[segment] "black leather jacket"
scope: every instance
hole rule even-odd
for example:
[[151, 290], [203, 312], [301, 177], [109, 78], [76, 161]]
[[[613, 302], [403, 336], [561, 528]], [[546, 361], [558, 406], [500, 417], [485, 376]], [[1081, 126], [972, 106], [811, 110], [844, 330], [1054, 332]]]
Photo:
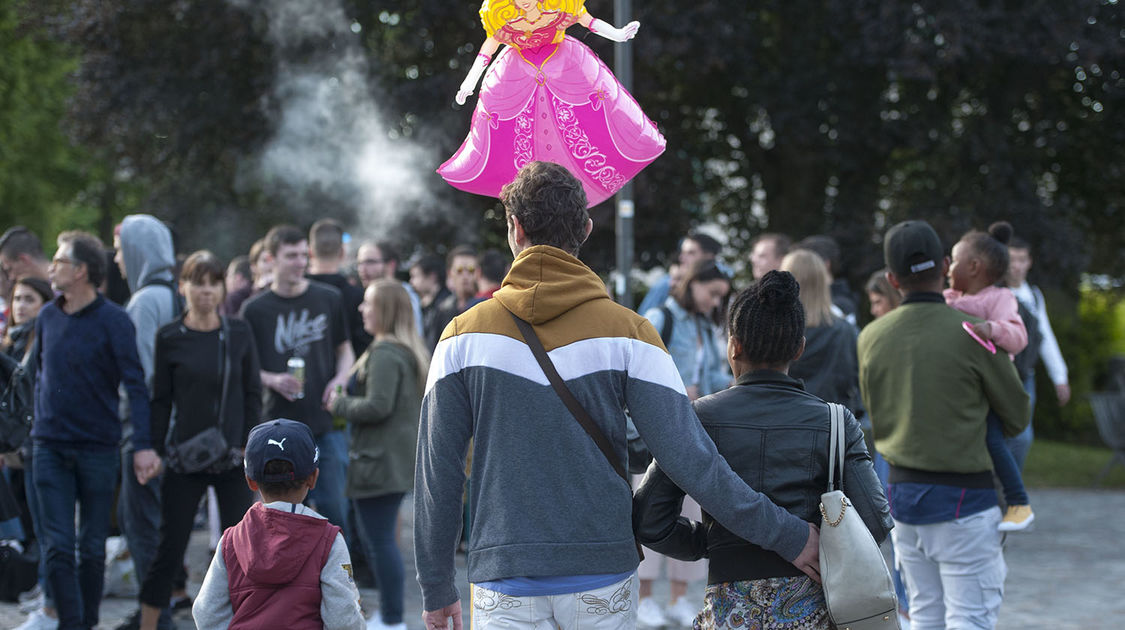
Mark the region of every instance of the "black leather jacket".
[[[747, 484], [790, 513], [820, 526], [819, 498], [827, 489], [830, 420], [827, 403], [804, 391], [802, 382], [777, 371], [763, 370], [740, 375], [736, 386], [695, 401], [695, 411], [723, 457]], [[795, 566], [772, 552], [735, 536], [704, 512], [702, 524], [679, 516], [684, 494], [654, 461], [634, 497], [635, 532], [642, 545], [682, 561], [710, 557], [709, 584], [802, 575]], [[887, 500], [874, 470], [858, 423], [850, 412], [845, 414], [846, 453], [845, 458], [844, 491], [878, 543], [883, 541], [893, 526]]]

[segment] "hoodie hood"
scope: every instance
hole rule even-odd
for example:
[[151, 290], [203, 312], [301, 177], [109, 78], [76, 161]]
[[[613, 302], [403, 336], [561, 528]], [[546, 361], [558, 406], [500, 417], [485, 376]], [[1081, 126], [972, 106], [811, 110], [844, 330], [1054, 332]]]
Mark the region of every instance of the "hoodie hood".
[[141, 215], [126, 216], [121, 225], [120, 239], [125, 265], [128, 285], [132, 294], [155, 279], [171, 281], [175, 278], [173, 272], [175, 264], [174, 250], [170, 230], [152, 215]]
[[[592, 270], [574, 256], [558, 248], [544, 245], [537, 245], [524, 250], [516, 258], [500, 289], [493, 295], [503, 306], [523, 319], [534, 325], [539, 325], [551, 320], [583, 303], [600, 299], [611, 300], [605, 285]], [[541, 286], [548, 286], [547, 290], [539, 291]]]
[[328, 521], [317, 517], [280, 511], [264, 507], [261, 503], [256, 503], [244, 516], [244, 526], [228, 529], [229, 533], [235, 537], [232, 541], [239, 567], [251, 582], [261, 585], [272, 585], [283, 586], [293, 581], [307, 562], [316, 562], [321, 559], [314, 553], [316, 546], [325, 535], [325, 527], [332, 527]]

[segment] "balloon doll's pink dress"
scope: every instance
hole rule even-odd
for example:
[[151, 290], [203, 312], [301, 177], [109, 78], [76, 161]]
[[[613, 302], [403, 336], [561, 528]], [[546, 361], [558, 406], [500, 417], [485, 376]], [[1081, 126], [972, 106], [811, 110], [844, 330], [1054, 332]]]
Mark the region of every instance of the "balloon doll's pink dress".
[[547, 161], [563, 165], [583, 183], [590, 207], [614, 195], [624, 184], [663, 152], [666, 140], [608, 68], [587, 46], [568, 36], [559, 38], [565, 28], [575, 23], [580, 15], [559, 11], [547, 24], [529, 32], [519, 31], [506, 24], [495, 31], [493, 38], [508, 46], [498, 54], [482, 83], [469, 134], [459, 150], [437, 170], [440, 175], [457, 189], [498, 198], [502, 187], [514, 179], [520, 168], [532, 161]]

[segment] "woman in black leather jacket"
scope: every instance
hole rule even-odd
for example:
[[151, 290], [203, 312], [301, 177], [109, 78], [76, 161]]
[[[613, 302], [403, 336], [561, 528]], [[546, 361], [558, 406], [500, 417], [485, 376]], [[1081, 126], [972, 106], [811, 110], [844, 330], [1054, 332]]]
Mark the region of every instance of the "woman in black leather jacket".
[[[752, 487], [768, 496], [776, 505], [811, 523], [820, 523], [819, 497], [827, 488], [830, 414], [826, 402], [804, 391], [801, 382], [788, 376], [788, 366], [800, 356], [804, 345], [804, 311], [799, 300], [799, 288], [791, 273], [774, 271], [736, 297], [730, 313], [728, 356], [737, 385], [694, 402], [697, 415], [730, 466]], [[653, 550], [683, 560], [711, 558], [704, 607], [695, 620], [694, 628], [757, 627], [789, 627], [807, 629], [832, 629], [821, 586], [781, 557], [735, 536], [704, 513], [703, 524], [679, 517], [683, 493], [654, 462], [633, 499], [639, 541]], [[884, 540], [892, 527], [887, 501], [872, 466], [859, 425], [851, 413], [846, 413], [845, 492], [878, 543]]]

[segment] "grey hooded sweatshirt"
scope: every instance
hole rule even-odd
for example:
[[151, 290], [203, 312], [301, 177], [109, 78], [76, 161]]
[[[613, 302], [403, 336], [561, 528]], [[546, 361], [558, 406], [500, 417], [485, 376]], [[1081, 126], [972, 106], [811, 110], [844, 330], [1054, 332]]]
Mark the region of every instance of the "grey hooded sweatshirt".
[[[133, 323], [136, 331], [136, 344], [146, 383], [151, 395], [153, 377], [155, 338], [158, 330], [176, 317], [176, 295], [170, 287], [164, 284], [151, 284], [154, 280], [173, 282], [175, 260], [171, 233], [163, 223], [150, 215], [128, 215], [121, 224], [120, 244], [125, 264], [125, 273], [132, 296], [126, 306], [126, 311]], [[131, 424], [126, 421], [124, 429], [126, 437], [131, 436]], [[123, 397], [122, 417], [127, 418], [127, 406]]]
[[125, 263], [125, 270], [131, 297], [125, 308], [136, 329], [137, 346], [147, 386], [152, 391], [155, 337], [160, 327], [173, 320], [176, 315], [176, 296], [172, 289], [162, 284], [152, 284], [154, 280], [172, 282], [174, 278], [175, 259], [171, 234], [168, 228], [153, 216], [143, 215], [129, 215], [123, 220], [120, 233], [120, 241]]

